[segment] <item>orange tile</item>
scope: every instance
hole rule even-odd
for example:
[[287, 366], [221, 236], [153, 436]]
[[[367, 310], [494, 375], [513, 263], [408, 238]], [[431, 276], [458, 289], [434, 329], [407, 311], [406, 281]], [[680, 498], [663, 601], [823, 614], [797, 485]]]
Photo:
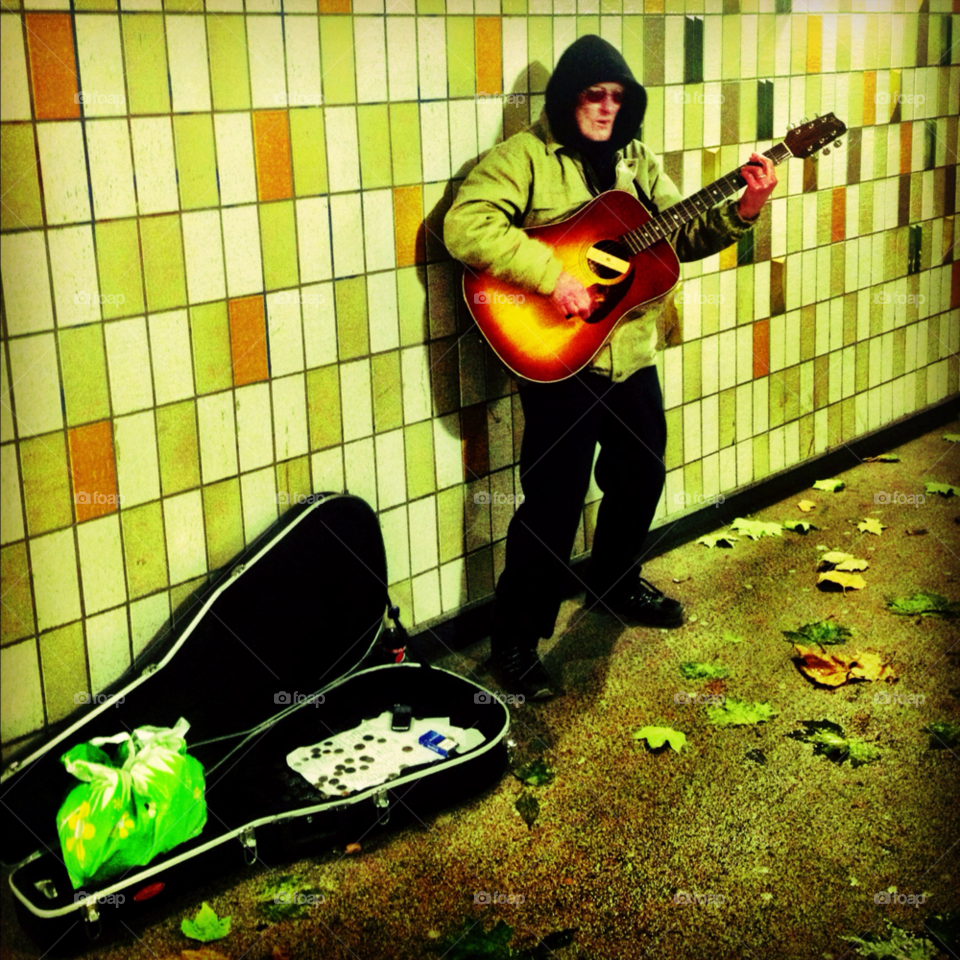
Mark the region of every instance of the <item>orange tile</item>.
[[394, 187], [394, 214], [397, 267], [403, 267], [425, 262], [425, 236], [422, 209], [422, 187], [418, 185]]
[[807, 18], [807, 73], [821, 73], [822, 22], [822, 17], [809, 14]]
[[319, 0], [319, 13], [351, 13], [351, 0]]
[[266, 380], [269, 376], [266, 343], [263, 296], [257, 296], [229, 300], [229, 310], [232, 362], [235, 386]]
[[73, 32], [70, 13], [34, 13], [25, 15], [27, 29], [31, 79], [33, 88], [36, 118], [40, 120], [71, 119], [80, 117], [80, 112]]
[[111, 421], [105, 420], [73, 428], [68, 430], [71, 472], [77, 523], [117, 511], [118, 505], [115, 461]]
[[461, 430], [463, 463], [465, 480], [469, 481], [485, 476], [489, 473], [489, 462], [487, 424], [487, 408], [485, 403], [479, 403], [461, 410]]
[[845, 187], [840, 186], [833, 189], [832, 196], [831, 242], [842, 241], [845, 237], [846, 199]]
[[266, 111], [268, 110], [253, 111], [253, 124], [259, 201], [266, 201], [292, 198], [292, 181], [291, 158], [288, 118], [286, 110]]
[[913, 122], [902, 122], [900, 125], [900, 145], [899, 170], [900, 174], [909, 174], [911, 169], [912, 145], [912, 138]]
[[769, 320], [760, 320], [753, 325], [753, 376], [756, 378], [767, 375], [769, 371]]
[[502, 60], [501, 19], [497, 17], [476, 17], [475, 22], [475, 44], [477, 79], [477, 93], [493, 94], [502, 92]]
[[863, 111], [862, 126], [874, 125], [876, 122], [876, 102], [877, 76], [875, 71], [866, 71], [863, 75]]

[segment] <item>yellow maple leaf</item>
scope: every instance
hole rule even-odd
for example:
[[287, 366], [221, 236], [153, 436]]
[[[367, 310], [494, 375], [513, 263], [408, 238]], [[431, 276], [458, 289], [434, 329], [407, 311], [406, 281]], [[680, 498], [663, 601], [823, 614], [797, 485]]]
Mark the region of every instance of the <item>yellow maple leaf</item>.
[[804, 512], [810, 512], [816, 509], [817, 505], [815, 502], [807, 500], [802, 500], [797, 503], [800, 510]]
[[845, 593], [847, 589], [863, 589], [867, 585], [864, 579], [856, 573], [839, 572], [835, 570], [830, 572], [820, 573], [818, 580], [818, 586], [824, 583], [838, 585]]
[[858, 524], [858, 530], [862, 532], [869, 532], [877, 535], [881, 535], [882, 530], [887, 527], [875, 518], [866, 518]]

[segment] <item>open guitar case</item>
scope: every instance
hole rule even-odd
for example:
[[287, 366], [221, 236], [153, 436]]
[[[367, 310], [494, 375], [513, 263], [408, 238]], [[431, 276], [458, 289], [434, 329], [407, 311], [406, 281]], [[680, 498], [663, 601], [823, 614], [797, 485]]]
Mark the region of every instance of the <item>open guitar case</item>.
[[[109, 699], [77, 709], [47, 742], [10, 763], [0, 780], [0, 860], [14, 866], [9, 878], [21, 926], [43, 947], [62, 954], [81, 951], [107, 927], [120, 930], [197, 883], [259, 860], [270, 866], [366, 839], [376, 827], [408, 823], [471, 797], [498, 782], [507, 764], [508, 709], [479, 684], [427, 662], [411, 663], [398, 651], [410, 642], [388, 600], [385, 550], [377, 517], [365, 501], [347, 494], [328, 494], [293, 507], [214, 580], [187, 617], [166, 640], [151, 647], [109, 691]], [[74, 891], [61, 856], [55, 818], [69, 790], [80, 782], [66, 772], [60, 758], [72, 746], [146, 725], [171, 728], [181, 716], [190, 723], [186, 751], [204, 766], [208, 819], [200, 835], [152, 861], [96, 886]], [[479, 730], [483, 742], [469, 750], [408, 767], [400, 776], [345, 797], [326, 797], [286, 764], [287, 755], [391, 710], [396, 703], [411, 706], [413, 718], [449, 717], [451, 725]]]

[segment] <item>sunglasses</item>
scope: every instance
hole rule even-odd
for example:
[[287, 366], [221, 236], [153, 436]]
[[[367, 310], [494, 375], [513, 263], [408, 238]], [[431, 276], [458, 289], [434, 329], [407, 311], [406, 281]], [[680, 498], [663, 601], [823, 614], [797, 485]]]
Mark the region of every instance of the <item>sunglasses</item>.
[[607, 91], [601, 88], [589, 88], [582, 93], [586, 102], [595, 104], [603, 102], [608, 95], [614, 104], [621, 104], [624, 96], [624, 91]]

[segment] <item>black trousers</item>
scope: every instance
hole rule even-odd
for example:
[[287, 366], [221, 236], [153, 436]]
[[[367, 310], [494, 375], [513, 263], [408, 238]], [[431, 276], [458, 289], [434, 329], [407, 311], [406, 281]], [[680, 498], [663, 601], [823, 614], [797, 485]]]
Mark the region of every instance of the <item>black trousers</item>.
[[665, 480], [666, 421], [656, 367], [645, 367], [618, 384], [597, 373], [585, 372], [560, 382], [545, 384], [521, 381], [519, 389], [525, 420], [520, 460], [520, 477], [524, 498], [508, 528], [505, 567], [497, 583], [493, 649], [516, 643], [532, 646], [553, 634], [573, 544], [590, 479], [597, 442], [601, 449], [596, 465], [596, 481], [604, 495], [599, 509], [586, 586], [607, 599], [629, 591], [639, 570], [640, 552], [656, 510]]

